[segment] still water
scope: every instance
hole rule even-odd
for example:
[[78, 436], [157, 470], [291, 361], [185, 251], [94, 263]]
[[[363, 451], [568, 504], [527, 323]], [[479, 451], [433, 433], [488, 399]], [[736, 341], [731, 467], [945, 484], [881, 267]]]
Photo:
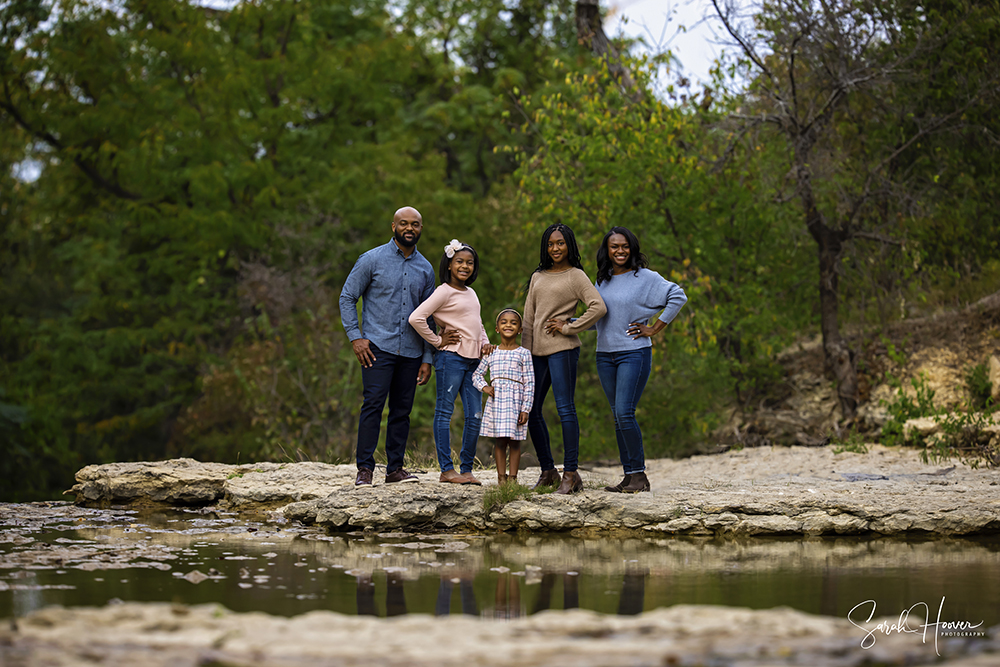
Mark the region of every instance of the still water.
[[579, 607], [609, 614], [632, 614], [682, 603], [767, 608], [787, 606], [812, 613], [844, 618], [856, 606], [870, 600], [879, 616], [893, 616], [918, 603], [926, 603], [935, 614], [944, 597], [944, 618], [982, 620], [987, 628], [1000, 622], [1000, 538], [908, 540], [882, 538], [702, 539], [667, 537], [584, 537], [524, 534], [476, 535], [393, 533], [329, 534], [321, 529], [299, 525], [246, 521], [232, 514], [200, 510], [142, 513], [125, 509], [91, 510], [60, 504], [0, 505], [0, 618], [23, 615], [47, 605], [102, 605], [119, 601], [161, 601], [194, 604], [214, 602], [236, 611], [258, 611], [289, 616], [320, 609], [349, 614], [466, 614], [501, 620], [552, 609]]

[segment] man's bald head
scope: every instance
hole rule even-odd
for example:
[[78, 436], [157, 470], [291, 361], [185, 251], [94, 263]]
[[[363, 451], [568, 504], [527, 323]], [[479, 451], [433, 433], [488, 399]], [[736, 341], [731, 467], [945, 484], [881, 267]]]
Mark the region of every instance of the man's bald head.
[[407, 206], [398, 209], [394, 215], [392, 226], [395, 241], [402, 248], [411, 248], [415, 246], [419, 239], [422, 229], [422, 216], [415, 208]]
[[409, 206], [405, 206], [400, 208], [394, 213], [394, 225], [404, 219], [422, 221], [422, 217], [418, 210]]

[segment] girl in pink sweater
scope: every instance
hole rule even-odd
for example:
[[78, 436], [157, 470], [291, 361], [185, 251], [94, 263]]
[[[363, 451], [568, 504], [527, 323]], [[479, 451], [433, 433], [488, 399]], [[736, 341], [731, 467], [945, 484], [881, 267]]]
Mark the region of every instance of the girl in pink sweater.
[[[446, 247], [439, 266], [440, 285], [429, 298], [418, 306], [407, 320], [421, 336], [437, 349], [434, 356], [437, 394], [433, 426], [437, 455], [441, 471], [439, 481], [464, 484], [482, 484], [472, 473], [482, 414], [482, 398], [473, 384], [473, 376], [481, 356], [493, 350], [481, 321], [480, 302], [470, 286], [478, 275], [479, 259], [475, 249], [454, 239]], [[454, 471], [450, 441], [450, 425], [455, 399], [461, 395], [465, 419], [460, 457], [461, 473]], [[443, 329], [440, 336], [433, 332], [428, 322], [430, 318]]]

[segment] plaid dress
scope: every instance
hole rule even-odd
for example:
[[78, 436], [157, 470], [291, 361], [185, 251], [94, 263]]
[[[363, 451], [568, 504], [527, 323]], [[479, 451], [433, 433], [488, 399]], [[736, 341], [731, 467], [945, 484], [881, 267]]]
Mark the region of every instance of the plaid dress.
[[[480, 436], [485, 437], [507, 437], [516, 440], [525, 440], [527, 436], [527, 425], [517, 425], [519, 412], [530, 412], [534, 396], [534, 377], [531, 353], [522, 346], [512, 350], [496, 349], [489, 355], [482, 359], [473, 375], [473, 384], [480, 392], [488, 384], [493, 387], [495, 395], [487, 399], [482, 418]], [[490, 382], [486, 383], [485, 376], [488, 369], [490, 374]]]

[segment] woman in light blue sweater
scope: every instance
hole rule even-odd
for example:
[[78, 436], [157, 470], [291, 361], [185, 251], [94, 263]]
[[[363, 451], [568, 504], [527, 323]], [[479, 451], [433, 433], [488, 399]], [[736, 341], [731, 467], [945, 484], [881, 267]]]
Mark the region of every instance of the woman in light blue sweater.
[[[635, 417], [635, 410], [650, 374], [652, 354], [651, 338], [671, 322], [687, 301], [685, 293], [679, 286], [647, 268], [649, 260], [641, 253], [638, 238], [628, 229], [615, 226], [605, 236], [597, 254], [598, 269], [596, 287], [607, 307], [607, 315], [597, 322], [597, 371], [614, 417], [617, 442], [625, 477], [618, 485], [605, 487], [605, 491], [632, 493], [651, 490], [646, 476], [642, 434]], [[662, 310], [652, 327], [646, 323]]]

